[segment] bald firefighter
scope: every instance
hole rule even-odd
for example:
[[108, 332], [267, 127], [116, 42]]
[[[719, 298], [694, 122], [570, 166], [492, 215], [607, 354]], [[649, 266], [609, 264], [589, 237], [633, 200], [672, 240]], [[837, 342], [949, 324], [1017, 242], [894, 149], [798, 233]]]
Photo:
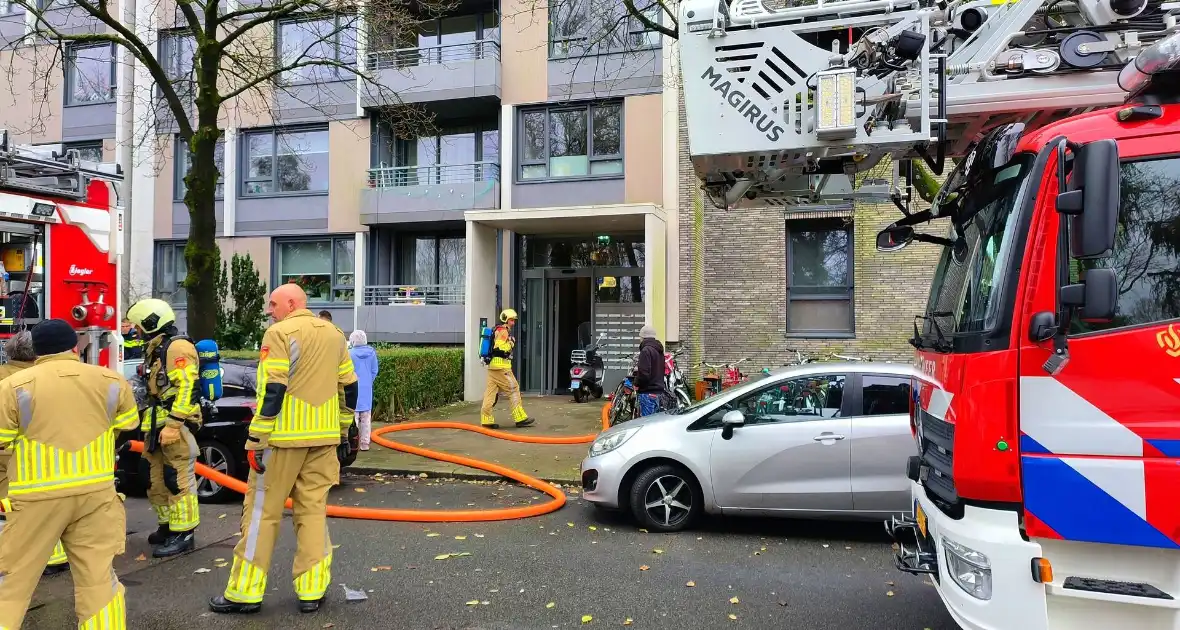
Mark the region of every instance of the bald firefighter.
[[194, 435], [202, 424], [197, 351], [192, 341], [179, 333], [175, 326], [175, 315], [168, 303], [158, 299], [144, 299], [133, 305], [126, 314], [141, 338], [145, 340], [145, 375], [149, 404], [143, 415], [141, 427], [144, 434], [144, 455], [150, 466], [148, 498], [157, 516], [158, 530], [147, 537], [156, 558], [175, 556], [195, 549], [195, 530], [199, 524], [199, 509], [195, 471], [198, 448]]
[[8, 470], [9, 496], [0, 502], [8, 519], [0, 543], [0, 628], [19, 629], [47, 560], [59, 538], [72, 561], [76, 616], [80, 628], [121, 629], [126, 627], [124, 589], [113, 572], [113, 557], [124, 552], [126, 521], [125, 509], [115, 490], [115, 433], [134, 429], [140, 424], [133, 390], [122, 376], [104, 367], [82, 363], [76, 354], [77, 336], [70, 324], [60, 319], [50, 319], [32, 329], [32, 340], [38, 357], [34, 365], [0, 381], [0, 447], [13, 454]]
[[[4, 344], [4, 351], [8, 361], [0, 366], [0, 380], [8, 377], [32, 366], [36, 358], [32, 342], [32, 334], [26, 330], [17, 333]], [[69, 570], [68, 559], [60, 539], [56, 544], [44, 570], [43, 575], [51, 575]], [[7, 468], [12, 454], [9, 450], [0, 451], [0, 500], [8, 496], [8, 489]], [[0, 513], [0, 532], [4, 524], [4, 517]]]
[[494, 429], [499, 427], [494, 418], [493, 408], [501, 392], [506, 394], [510, 405], [512, 418], [516, 427], [525, 427], [534, 423], [534, 419], [529, 418], [523, 407], [518, 383], [512, 371], [512, 355], [516, 339], [511, 335], [517, 319], [517, 312], [512, 309], [504, 309], [499, 316], [501, 324], [494, 329], [492, 342], [491, 357], [488, 366], [487, 385], [481, 409], [481, 426]]
[[332, 547], [326, 524], [327, 493], [339, 481], [340, 451], [348, 449], [346, 438], [358, 395], [357, 379], [344, 336], [332, 323], [316, 317], [306, 307], [307, 296], [297, 284], [284, 284], [271, 293], [267, 310], [275, 322], [264, 335], [257, 374], [258, 408], [250, 426], [246, 449], [251, 469], [244, 504], [240, 538], [236, 546], [229, 581], [224, 593], [210, 599], [210, 609], [217, 613], [250, 614], [260, 610], [266, 588], [273, 550], [287, 497], [292, 498], [296, 546], [292, 575], [301, 613], [317, 612], [323, 601], [331, 579]]

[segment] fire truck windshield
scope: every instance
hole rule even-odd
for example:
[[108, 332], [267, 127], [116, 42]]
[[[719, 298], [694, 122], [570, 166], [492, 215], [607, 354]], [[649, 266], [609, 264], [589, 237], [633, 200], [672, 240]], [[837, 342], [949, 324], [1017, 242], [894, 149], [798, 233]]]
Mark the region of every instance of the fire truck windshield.
[[955, 338], [995, 329], [1004, 316], [999, 307], [1008, 271], [1018, 260], [1015, 250], [1018, 240], [1015, 235], [1019, 202], [1029, 187], [1028, 175], [1034, 156], [1020, 153], [998, 168], [991, 168], [991, 160], [976, 159], [950, 175], [937, 202], [939, 216], [951, 216], [950, 237], [956, 244], [944, 248], [934, 276], [926, 312], [924, 338], [945, 336], [953, 342]]

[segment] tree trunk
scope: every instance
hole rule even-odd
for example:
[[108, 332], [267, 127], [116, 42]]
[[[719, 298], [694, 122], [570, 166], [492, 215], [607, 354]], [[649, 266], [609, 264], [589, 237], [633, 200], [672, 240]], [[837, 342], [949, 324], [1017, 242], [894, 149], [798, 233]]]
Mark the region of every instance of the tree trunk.
[[190, 230], [185, 252], [187, 275], [185, 282], [188, 297], [187, 306], [188, 334], [195, 339], [214, 338], [216, 329], [218, 308], [217, 283], [221, 264], [220, 253], [215, 239], [216, 225], [215, 207], [216, 183], [219, 175], [215, 162], [215, 150], [220, 131], [214, 126], [199, 126], [188, 143], [189, 149], [190, 168], [185, 180], [186, 188], [185, 201], [190, 217]]

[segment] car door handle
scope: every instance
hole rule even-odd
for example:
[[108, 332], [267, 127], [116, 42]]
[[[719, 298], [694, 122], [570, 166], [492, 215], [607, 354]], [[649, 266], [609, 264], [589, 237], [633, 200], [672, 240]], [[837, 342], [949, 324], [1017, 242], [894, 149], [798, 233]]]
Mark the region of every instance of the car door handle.
[[827, 441], [836, 441], [845, 439], [845, 435], [839, 435], [828, 433], [822, 434], [813, 438], [813, 440], [818, 442]]

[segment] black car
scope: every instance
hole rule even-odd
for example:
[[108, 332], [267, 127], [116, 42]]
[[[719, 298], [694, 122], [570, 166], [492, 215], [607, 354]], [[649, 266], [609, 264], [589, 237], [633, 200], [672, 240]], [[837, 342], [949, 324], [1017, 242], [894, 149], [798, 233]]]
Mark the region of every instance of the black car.
[[[216, 413], [203, 409], [203, 425], [195, 436], [199, 448], [198, 461], [220, 472], [244, 481], [248, 474], [245, 446], [249, 426], [256, 407], [255, 383], [256, 361], [223, 360], [223, 396], [215, 402]], [[140, 454], [121, 449], [116, 469], [116, 483], [120, 491], [126, 494], [143, 494], [149, 484], [149, 466]], [[237, 499], [240, 495], [208, 479], [198, 476], [197, 494], [201, 502], [214, 503]], [[143, 361], [129, 361], [124, 363], [124, 374], [132, 385], [142, 413], [146, 406], [146, 386], [142, 376], [138, 375], [138, 366]], [[355, 424], [349, 430], [350, 453], [341, 463], [343, 469], [353, 464], [359, 451], [359, 433]], [[129, 440], [142, 440], [142, 432], [129, 431], [121, 434], [116, 445], [120, 447]]]

